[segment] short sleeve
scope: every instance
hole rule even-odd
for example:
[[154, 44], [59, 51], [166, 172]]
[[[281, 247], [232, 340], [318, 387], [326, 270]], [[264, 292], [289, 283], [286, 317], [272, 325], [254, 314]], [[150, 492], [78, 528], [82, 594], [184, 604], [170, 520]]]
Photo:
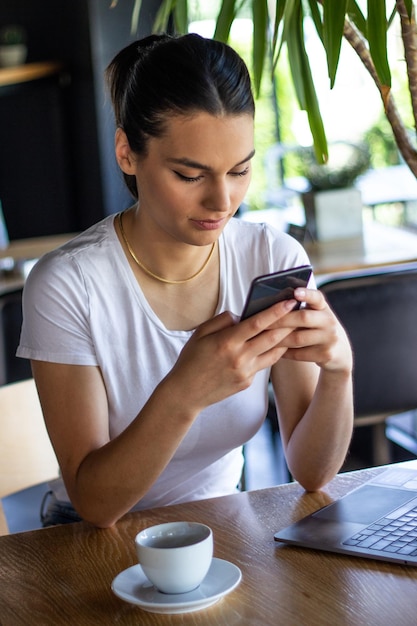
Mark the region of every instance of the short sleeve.
[[86, 365], [98, 365], [91, 334], [89, 320], [89, 300], [82, 273], [74, 256], [63, 251], [58, 250], [44, 256], [37, 262], [28, 277], [23, 290], [23, 321], [20, 341], [16, 354], [20, 357], [59, 363]]

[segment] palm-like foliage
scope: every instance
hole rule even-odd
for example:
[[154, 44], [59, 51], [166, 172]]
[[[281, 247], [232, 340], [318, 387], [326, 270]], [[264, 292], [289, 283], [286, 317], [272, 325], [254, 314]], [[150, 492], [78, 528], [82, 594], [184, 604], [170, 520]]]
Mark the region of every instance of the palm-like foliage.
[[[405, 62], [412, 108], [415, 122], [417, 123], [417, 33], [413, 0], [367, 0], [366, 13], [362, 11], [357, 0], [254, 0], [222, 0], [216, 23], [214, 38], [227, 42], [232, 24], [243, 6], [251, 6], [254, 27], [253, 32], [253, 70], [255, 90], [259, 91], [262, 77], [266, 71], [268, 53], [272, 61], [273, 72], [282, 49], [286, 45], [291, 74], [300, 107], [307, 112], [317, 160], [322, 163], [326, 161], [328, 153], [326, 136], [305, 43], [304, 19], [307, 15], [311, 17], [326, 54], [329, 81], [332, 88], [338, 69], [342, 38], [350, 44], [371, 76], [381, 96], [387, 118], [391, 126], [399, 151], [413, 173], [417, 177], [417, 152], [409, 136], [396, 106], [391, 88], [391, 72], [387, 51], [387, 32], [396, 16], [400, 20]], [[177, 32], [188, 32], [188, 0], [162, 0], [154, 26], [154, 31], [165, 31], [170, 20]], [[135, 17], [139, 16], [141, 0], [135, 0]]]

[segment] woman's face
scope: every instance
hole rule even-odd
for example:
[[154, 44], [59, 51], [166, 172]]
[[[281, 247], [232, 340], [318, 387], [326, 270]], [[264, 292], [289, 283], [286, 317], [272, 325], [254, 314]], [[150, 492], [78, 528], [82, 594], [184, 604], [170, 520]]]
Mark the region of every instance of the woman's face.
[[[176, 116], [169, 120], [163, 138], [149, 138], [147, 156], [140, 158], [131, 154], [131, 169], [125, 173], [135, 174], [139, 193], [139, 222], [149, 235], [157, 236], [160, 241], [176, 240], [193, 245], [206, 245], [217, 239], [229, 220], [235, 213], [244, 199], [251, 177], [251, 160], [254, 154], [254, 129], [252, 116], [246, 115], [217, 117], [200, 111], [192, 116]], [[118, 159], [122, 169], [126, 172], [126, 164]]]

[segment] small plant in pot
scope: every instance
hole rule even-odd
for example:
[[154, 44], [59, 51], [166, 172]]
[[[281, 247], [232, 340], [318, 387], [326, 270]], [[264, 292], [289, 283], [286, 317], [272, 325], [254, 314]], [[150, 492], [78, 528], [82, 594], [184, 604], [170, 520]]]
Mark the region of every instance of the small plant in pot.
[[303, 150], [301, 157], [303, 168], [303, 172], [310, 184], [310, 190], [303, 194], [303, 202], [305, 210], [307, 227], [314, 239], [324, 241], [362, 236], [362, 200], [360, 191], [353, 186], [359, 176], [369, 169], [371, 161], [368, 146], [341, 141], [337, 141], [329, 145], [329, 161], [323, 165], [317, 163], [312, 149]]
[[27, 57], [26, 32], [22, 26], [18, 25], [8, 25], [0, 28], [0, 67], [11, 67], [20, 65], [24, 63]]

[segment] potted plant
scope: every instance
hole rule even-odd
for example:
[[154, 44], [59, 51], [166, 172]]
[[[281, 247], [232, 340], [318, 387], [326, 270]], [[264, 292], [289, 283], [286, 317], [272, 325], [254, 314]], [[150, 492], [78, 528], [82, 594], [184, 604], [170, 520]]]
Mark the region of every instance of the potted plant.
[[20, 65], [25, 62], [27, 54], [26, 37], [26, 33], [24, 28], [18, 25], [8, 25], [0, 29], [0, 67], [10, 67]]
[[360, 237], [362, 233], [362, 219], [363, 205], [361, 192], [354, 185], [357, 178], [369, 169], [371, 161], [369, 150], [366, 145], [351, 143], [344, 141], [339, 141], [329, 144], [329, 157], [325, 165], [317, 163], [313, 148], [306, 148], [300, 151], [303, 173], [311, 188], [302, 194], [307, 226], [310, 236], [319, 241], [329, 241]]

